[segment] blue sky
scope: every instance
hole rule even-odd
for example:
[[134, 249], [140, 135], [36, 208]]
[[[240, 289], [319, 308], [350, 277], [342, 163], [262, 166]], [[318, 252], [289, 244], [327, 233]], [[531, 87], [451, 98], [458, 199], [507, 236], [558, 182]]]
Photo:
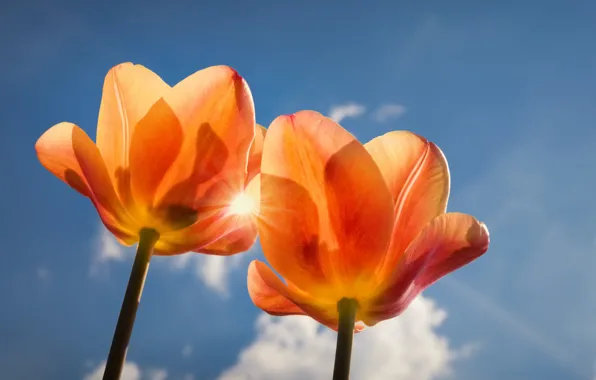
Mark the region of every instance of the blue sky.
[[[435, 284], [402, 316], [359, 335], [355, 341], [354, 378], [359, 379], [595, 379], [596, 358], [596, 200], [596, 48], [596, 3], [587, 1], [485, 2], [460, 1], [444, 2], [306, 2], [224, 1], [208, 2], [186, 1], [53, 2], [27, 1], [0, 5], [0, 134], [2, 145], [0, 152], [0, 237], [2, 241], [0, 273], [0, 377], [10, 380], [91, 379], [106, 356], [132, 261], [132, 251], [119, 248], [104, 232], [90, 203], [51, 175], [37, 161], [33, 147], [38, 136], [59, 121], [74, 121], [94, 137], [103, 78], [111, 67], [126, 60], [146, 65], [172, 85], [198, 69], [217, 64], [231, 65], [247, 80], [254, 96], [258, 122], [266, 126], [278, 115], [310, 108], [336, 117], [363, 142], [393, 129], [413, 130], [438, 144], [448, 158], [452, 176], [450, 210], [469, 213], [487, 223], [493, 243], [486, 256]], [[219, 380], [329, 378], [334, 336], [303, 318], [267, 318], [250, 303], [244, 282], [249, 259], [262, 255], [257, 245], [248, 254], [224, 259], [187, 255], [176, 259], [156, 258], [150, 270], [129, 351], [127, 380]], [[274, 366], [286, 368], [283, 377]]]

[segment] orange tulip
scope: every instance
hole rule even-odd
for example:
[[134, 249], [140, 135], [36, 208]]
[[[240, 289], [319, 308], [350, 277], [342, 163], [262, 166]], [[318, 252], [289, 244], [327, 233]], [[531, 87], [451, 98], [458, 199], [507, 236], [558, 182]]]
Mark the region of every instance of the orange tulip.
[[158, 76], [143, 66], [124, 63], [111, 69], [105, 77], [95, 144], [79, 126], [65, 122], [56, 125], [43, 134], [36, 144], [36, 151], [43, 166], [83, 195], [90, 198], [105, 226], [125, 245], [139, 243], [104, 371], [103, 380], [120, 378], [152, 254], [171, 255], [192, 251], [213, 254], [226, 255], [245, 251], [255, 242], [257, 233], [255, 217], [256, 205], [251, 204], [259, 190], [259, 169], [265, 130], [256, 124], [253, 100], [246, 82], [231, 68], [224, 66], [211, 67], [197, 72], [171, 88]]
[[[376, 138], [364, 145], [332, 120], [312, 111], [302, 111], [293, 115], [277, 117], [268, 130], [262, 154], [260, 212], [257, 223], [263, 252], [270, 265], [285, 279], [285, 284], [262, 262], [252, 261], [248, 274], [248, 291], [255, 305], [273, 315], [307, 315], [335, 330], [338, 330], [338, 302], [343, 299], [355, 300], [357, 305], [355, 320], [371, 326], [381, 321], [399, 315], [418, 294], [441, 277], [467, 264], [488, 250], [489, 235], [485, 225], [468, 215], [457, 213], [445, 213], [450, 187], [449, 170], [444, 156], [436, 145], [411, 132], [395, 131]], [[358, 332], [365, 326], [359, 322], [355, 327]]]
[[256, 240], [256, 225], [250, 213], [251, 209], [246, 202], [245, 190], [258, 187], [258, 176], [264, 129], [256, 125], [253, 100], [246, 82], [231, 68], [224, 66], [211, 67], [197, 72], [171, 87], [152, 71], [140, 65], [125, 63], [111, 69], [105, 77], [95, 144], [83, 130], [74, 124], [65, 122], [56, 125], [43, 134], [36, 144], [36, 150], [42, 165], [55, 175], [92, 201], [106, 227], [126, 246], [139, 242], [139, 231], [144, 228], [155, 230], [160, 235], [155, 247], [155, 254], [168, 255], [192, 251], [215, 254], [231, 254], [247, 250]]

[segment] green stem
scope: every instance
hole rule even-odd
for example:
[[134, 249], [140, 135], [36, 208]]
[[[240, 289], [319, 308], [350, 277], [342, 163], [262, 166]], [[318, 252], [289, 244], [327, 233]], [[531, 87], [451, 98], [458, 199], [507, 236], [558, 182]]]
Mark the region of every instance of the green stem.
[[137, 311], [145, 281], [153, 249], [159, 238], [158, 232], [152, 229], [144, 228], [140, 232], [140, 238], [134, 263], [132, 269], [116, 327], [103, 376], [103, 380], [118, 380], [120, 378], [125, 361], [128, 347]]
[[338, 303], [339, 322], [338, 331], [338, 335], [333, 376], [333, 380], [349, 380], [352, 345], [354, 332], [356, 312], [358, 307], [358, 304], [356, 300], [348, 298], [342, 298]]

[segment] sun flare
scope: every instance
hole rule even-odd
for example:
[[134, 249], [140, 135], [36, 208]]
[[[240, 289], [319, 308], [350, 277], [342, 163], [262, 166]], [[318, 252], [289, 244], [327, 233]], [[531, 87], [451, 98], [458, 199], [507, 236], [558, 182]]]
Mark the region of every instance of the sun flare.
[[240, 193], [232, 202], [229, 207], [229, 213], [236, 215], [245, 215], [253, 213], [256, 211], [256, 203], [254, 199], [245, 193]]

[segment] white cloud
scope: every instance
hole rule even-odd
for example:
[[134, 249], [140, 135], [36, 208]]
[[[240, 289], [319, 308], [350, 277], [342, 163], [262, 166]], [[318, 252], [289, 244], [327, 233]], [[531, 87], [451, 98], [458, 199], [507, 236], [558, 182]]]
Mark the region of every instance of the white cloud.
[[[164, 369], [152, 369], [142, 370], [135, 362], [125, 362], [120, 380], [166, 380], [168, 377], [168, 372]], [[89, 374], [84, 375], [83, 380], [102, 380], [103, 375], [105, 368], [105, 361], [96, 366]]]
[[191, 356], [193, 352], [193, 347], [191, 344], [187, 344], [183, 347], [182, 352], [182, 356], [185, 358], [187, 358]]
[[387, 121], [390, 119], [395, 119], [401, 117], [406, 111], [406, 107], [402, 105], [398, 104], [384, 104], [379, 107], [374, 111], [372, 116], [375, 121], [382, 123]]
[[[339, 123], [346, 118], [351, 117], [358, 117], [363, 115], [366, 111], [366, 109], [363, 105], [352, 102], [341, 105], [336, 105], [331, 108], [328, 114], [330, 118]], [[398, 104], [387, 103], [382, 105], [375, 109], [371, 116], [373, 120], [382, 123], [392, 119], [400, 118], [407, 110], [405, 106]]]
[[[167, 258], [168, 266], [171, 270], [179, 270], [191, 267], [198, 279], [206, 286], [225, 298], [229, 297], [228, 283], [228, 279], [231, 272], [239, 268], [242, 264], [246, 262], [257, 252], [259, 244], [258, 240], [248, 251], [227, 257], [223, 256], [209, 255], [199, 254], [191, 252]], [[98, 231], [98, 234], [94, 240], [95, 252], [90, 264], [90, 275], [96, 277], [107, 269], [106, 265], [111, 262], [118, 262], [123, 261], [128, 258], [132, 259], [135, 254], [136, 247], [127, 247], [120, 245], [112, 234], [100, 223]]]
[[168, 372], [164, 369], [151, 369], [146, 372], [146, 377], [145, 375], [146, 380], [166, 380], [168, 376]]
[[119, 244], [110, 232], [102, 225], [100, 225], [101, 232], [100, 233], [97, 244], [98, 244], [97, 256], [98, 260], [103, 262], [112, 260], [115, 261], [120, 261], [124, 260], [125, 256], [125, 247]]
[[225, 298], [229, 297], [228, 280], [230, 272], [239, 267], [246, 259], [245, 255], [249, 255], [250, 251], [227, 257], [226, 256], [206, 255], [194, 253], [189, 253], [173, 258], [171, 268], [178, 269], [192, 268], [195, 274], [204, 285], [213, 290], [221, 296]]
[[[141, 371], [137, 364], [130, 362], [126, 362], [123, 368], [122, 374], [120, 380], [141, 380]], [[105, 368], [105, 361], [100, 364], [88, 374], [84, 376], [83, 380], [102, 380], [103, 375]]]
[[341, 123], [342, 120], [349, 117], [357, 117], [362, 115], [367, 110], [364, 106], [353, 102], [345, 104], [332, 106], [329, 112], [329, 117], [338, 123]]
[[[443, 322], [447, 315], [445, 311], [436, 307], [433, 301], [419, 296], [400, 317], [383, 322], [356, 335], [354, 342], [351, 370], [351, 379], [384, 380], [388, 379], [397, 380], [431, 380], [450, 373], [452, 363], [455, 359], [467, 357], [476, 349], [474, 345], [465, 346], [458, 350], [451, 348], [446, 338], [437, 334], [436, 330]], [[255, 341], [241, 352], [236, 364], [222, 373], [218, 380], [248, 380], [252, 379], [269, 380], [282, 378], [290, 380], [310, 379], [315, 380], [325, 380], [331, 378], [337, 333], [320, 325], [310, 318], [301, 316], [277, 317], [262, 314], [256, 321], [257, 336]]]
[[197, 273], [198, 275], [206, 285], [222, 295], [228, 296], [227, 278], [231, 269], [239, 264], [242, 260], [241, 256], [237, 255], [229, 257], [210, 255], [206, 255], [202, 257], [202, 265], [197, 268]]
[[170, 259], [172, 269], [179, 270], [187, 268], [191, 268], [199, 279], [204, 285], [218, 293], [221, 297], [225, 298], [229, 297], [228, 280], [231, 273], [239, 268], [245, 263], [252, 259], [258, 250], [260, 245], [258, 239], [250, 249], [245, 252], [230, 256], [207, 255], [194, 253], [188, 253], [171, 258]]
[[94, 253], [91, 262], [89, 272], [91, 276], [98, 276], [105, 268], [105, 264], [111, 261], [123, 261], [130, 252], [130, 258], [134, 257], [134, 247], [126, 247], [121, 245], [110, 232], [106, 229], [104, 225], [100, 223], [98, 227], [98, 233], [93, 242], [94, 248]]

